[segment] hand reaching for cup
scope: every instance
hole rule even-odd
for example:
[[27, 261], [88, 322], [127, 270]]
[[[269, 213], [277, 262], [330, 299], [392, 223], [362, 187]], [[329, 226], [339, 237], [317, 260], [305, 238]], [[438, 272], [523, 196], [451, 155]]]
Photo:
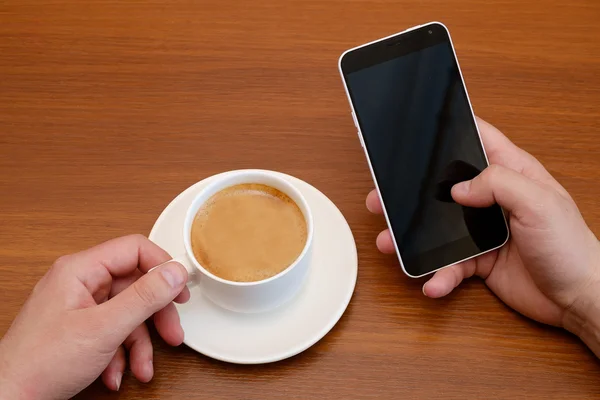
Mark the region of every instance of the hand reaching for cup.
[[170, 262], [150, 271], [152, 267], [170, 260], [170, 255], [142, 235], [133, 235], [112, 240], [82, 252], [60, 258], [38, 283], [9, 330], [0, 342], [0, 399], [44, 399], [69, 398], [90, 384], [100, 375], [108, 389], [118, 390], [125, 367], [127, 350], [131, 371], [139, 381], [148, 382], [153, 376], [153, 348], [145, 321], [152, 316], [158, 333], [168, 344], [176, 346], [183, 342], [183, 333], [173, 301], [184, 303], [190, 298], [186, 286], [187, 272], [179, 263]]
[[[459, 204], [470, 207], [486, 207], [498, 203], [508, 212], [511, 235], [509, 242], [498, 250], [436, 272], [423, 288], [423, 292], [427, 297], [438, 298], [447, 295], [465, 279], [474, 276], [482, 277], [490, 289], [509, 306], [526, 316], [543, 323], [564, 327], [580, 336], [596, 354], [600, 356], [600, 244], [585, 222], [572, 198], [535, 158], [515, 145], [498, 130], [479, 118], [478, 123], [490, 164], [482, 173], [472, 180], [457, 184], [452, 189], [452, 197]], [[385, 229], [377, 238], [377, 247], [384, 253], [395, 253], [390, 231]], [[375, 190], [367, 196], [367, 207], [371, 212], [382, 214], [382, 206]]]

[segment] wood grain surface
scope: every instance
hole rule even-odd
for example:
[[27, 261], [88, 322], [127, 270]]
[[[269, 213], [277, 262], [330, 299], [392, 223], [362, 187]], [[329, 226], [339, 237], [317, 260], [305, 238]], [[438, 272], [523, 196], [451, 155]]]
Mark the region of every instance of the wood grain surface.
[[0, 7], [0, 334], [4, 334], [34, 285], [58, 256], [86, 248], [113, 237], [136, 232], [147, 233], [166, 204], [182, 190], [203, 178], [222, 171], [246, 167], [274, 169], [297, 176], [319, 188], [339, 206], [354, 232], [359, 254], [359, 277], [353, 300], [340, 322], [323, 340], [297, 357], [270, 365], [239, 366], [213, 361], [185, 347], [170, 348], [154, 333], [156, 376], [150, 384], [140, 384], [127, 372], [120, 393], [111, 393], [97, 382], [77, 397], [82, 399], [451, 398], [600, 398], [600, 364], [578, 339], [561, 330], [534, 323], [507, 308], [477, 279], [469, 280], [445, 300], [430, 300], [421, 295], [422, 281], [405, 278], [395, 257], [378, 254], [374, 242], [385, 221], [366, 212], [363, 200], [373, 185], [353, 124], [336, 64], [343, 50], [433, 19], [446, 23], [452, 34], [476, 113], [500, 127], [513, 141], [538, 157], [571, 193], [594, 232], [600, 235], [600, 33], [600, 3], [596, 0], [548, 0], [529, 2], [514, 0], [413, 0], [193, 1], [189, 0], [109, 1], [57, 1], [3, 0]]

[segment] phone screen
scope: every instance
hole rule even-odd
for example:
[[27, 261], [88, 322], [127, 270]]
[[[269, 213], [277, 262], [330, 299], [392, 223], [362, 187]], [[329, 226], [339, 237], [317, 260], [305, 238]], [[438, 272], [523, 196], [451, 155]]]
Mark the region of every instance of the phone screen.
[[502, 245], [509, 235], [500, 206], [481, 209], [463, 207], [451, 200], [450, 189], [455, 183], [473, 178], [488, 166], [464, 85], [446, 29], [441, 24], [431, 24], [407, 33], [346, 53], [341, 62], [344, 76], [369, 158], [404, 269], [409, 275], [420, 276], [432, 271]]

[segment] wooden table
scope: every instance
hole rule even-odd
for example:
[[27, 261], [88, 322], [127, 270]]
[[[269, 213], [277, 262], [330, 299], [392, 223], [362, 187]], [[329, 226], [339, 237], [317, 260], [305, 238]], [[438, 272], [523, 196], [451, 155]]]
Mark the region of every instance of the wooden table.
[[600, 235], [600, 66], [599, 1], [589, 0], [523, 2], [518, 0], [408, 1], [209, 1], [161, 0], [144, 2], [4, 0], [0, 7], [0, 334], [4, 333], [37, 280], [58, 256], [83, 249], [110, 238], [134, 232], [148, 233], [158, 215], [173, 197], [194, 182], [221, 171], [248, 167], [274, 169], [292, 174], [318, 187], [338, 205], [352, 226], [359, 252], [359, 277], [353, 300], [340, 322], [322, 341], [295, 358], [270, 365], [239, 366], [213, 361], [185, 347], [169, 348], [154, 334], [156, 376], [150, 384], [140, 384], [127, 372], [119, 394], [110, 393], [97, 382], [81, 395], [80, 399], [134, 399], [396, 398], [591, 398], [600, 396], [600, 363], [577, 339], [564, 331], [539, 325], [511, 311], [492, 295], [480, 280], [472, 279], [445, 300], [430, 300], [420, 294], [423, 281], [406, 279], [393, 256], [379, 255], [373, 241], [385, 222], [365, 211], [364, 198], [373, 185], [356, 134], [337, 69], [337, 58], [345, 49], [432, 19], [446, 22], [452, 33], [476, 112], [499, 127], [518, 144], [537, 156], [572, 194], [595, 233]]

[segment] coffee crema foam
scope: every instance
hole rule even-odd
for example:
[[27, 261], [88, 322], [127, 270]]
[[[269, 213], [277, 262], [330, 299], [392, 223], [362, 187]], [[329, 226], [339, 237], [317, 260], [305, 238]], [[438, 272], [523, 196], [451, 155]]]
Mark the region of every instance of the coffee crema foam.
[[198, 262], [211, 273], [226, 280], [241, 282], [250, 282], [263, 280], [275, 275], [289, 267], [301, 253], [307, 241], [307, 225], [303, 214], [299, 207], [288, 195], [268, 185], [251, 183], [235, 185], [218, 192], [207, 200], [198, 211], [192, 224], [191, 235], [192, 250]]

